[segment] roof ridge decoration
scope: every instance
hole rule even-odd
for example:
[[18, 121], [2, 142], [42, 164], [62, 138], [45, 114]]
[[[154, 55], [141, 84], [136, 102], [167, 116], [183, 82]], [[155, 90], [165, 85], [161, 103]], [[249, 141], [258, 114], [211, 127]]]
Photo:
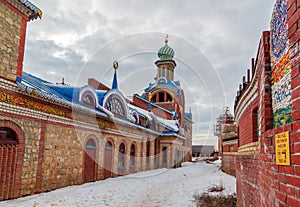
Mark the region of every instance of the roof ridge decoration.
[[20, 11], [27, 16], [29, 21], [32, 20], [39, 18], [42, 18], [42, 10], [40, 9], [28, 0], [6, 0], [6, 1]]
[[38, 16], [40, 18], [42, 17], [42, 13], [41, 9], [40, 9], [32, 3], [30, 1], [26, 0], [19, 0], [19, 1], [32, 11], [34, 11]]

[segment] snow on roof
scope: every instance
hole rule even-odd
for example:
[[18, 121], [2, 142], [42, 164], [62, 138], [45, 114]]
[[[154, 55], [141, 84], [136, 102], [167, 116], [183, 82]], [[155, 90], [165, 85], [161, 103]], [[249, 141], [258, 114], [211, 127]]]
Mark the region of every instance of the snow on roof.
[[136, 97], [146, 102], [146, 103], [150, 103], [151, 105], [156, 107], [164, 111], [173, 115], [174, 115], [174, 112], [160, 106], [156, 104], [149, 101], [141, 96], [137, 94], [136, 93]]
[[144, 90], [147, 91], [149, 91], [156, 87], [166, 87], [166, 86], [171, 88], [174, 89], [180, 89], [180, 86], [179, 81], [177, 81], [167, 80], [167, 83], [162, 84], [157, 82], [153, 83], [150, 83], [148, 87]]
[[148, 112], [149, 116], [151, 116], [156, 122], [161, 124], [166, 127], [167, 127], [172, 130], [177, 131], [175, 132], [179, 131], [179, 124], [178, 120], [170, 120], [164, 119], [155, 115], [154, 113], [150, 112]]
[[[49, 97], [50, 100], [54, 100], [58, 102], [63, 102], [67, 105], [80, 105], [80, 108], [84, 108], [79, 101], [79, 93], [82, 87], [73, 87], [65, 85], [57, 85], [44, 80], [27, 73], [23, 72], [23, 77], [20, 84], [18, 84], [20, 88], [24, 87], [24, 90], [28, 90], [37, 89], [38, 93], [43, 95], [43, 97]], [[177, 120], [170, 120], [162, 118], [157, 116], [153, 113], [136, 106], [127, 103], [129, 110], [136, 110], [138, 114], [145, 117], [149, 120], [152, 121], [152, 120], [170, 130], [176, 132], [180, 131], [179, 124]], [[100, 110], [110, 116], [115, 118], [112, 113], [103, 107], [103, 99], [105, 95], [106, 95], [108, 91], [102, 90], [96, 90], [96, 94], [98, 98], [98, 102], [96, 108], [96, 109]], [[175, 112], [169, 111], [150, 102], [152, 104], [158, 107], [167, 112], [174, 114]], [[127, 117], [130, 121], [134, 123], [135, 119], [132, 115]]]
[[160, 124], [166, 127], [171, 130], [175, 131], [175, 132], [179, 131], [179, 125], [178, 120], [172, 120], [164, 119], [155, 115], [153, 112], [148, 112], [148, 111], [133, 105], [129, 104], [128, 105], [129, 109], [134, 109], [141, 115], [148, 118], [150, 120], [154, 120], [155, 122]]
[[139, 114], [140, 115], [141, 115], [149, 119], [150, 120], [151, 120], [153, 119], [149, 116], [148, 111], [138, 107], [131, 104], [128, 104], [129, 109], [135, 109]]

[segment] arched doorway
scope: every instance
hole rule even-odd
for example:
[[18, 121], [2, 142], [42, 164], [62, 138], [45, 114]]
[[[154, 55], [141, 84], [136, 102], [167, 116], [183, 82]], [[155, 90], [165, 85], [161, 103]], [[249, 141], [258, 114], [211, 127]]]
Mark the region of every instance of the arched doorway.
[[104, 178], [108, 178], [113, 177], [112, 171], [113, 155], [113, 145], [111, 141], [107, 141], [105, 146], [104, 161]]
[[162, 163], [163, 167], [167, 167], [167, 147], [163, 147], [163, 156]]
[[84, 157], [84, 182], [91, 182], [96, 180], [96, 171], [97, 163], [96, 165], [97, 151], [96, 143], [93, 139], [89, 139], [86, 143]]
[[4, 200], [14, 198], [15, 188], [17, 178], [18, 180], [17, 172], [18, 150], [18, 143], [17, 134], [11, 129], [7, 127], [0, 127], [0, 200]]

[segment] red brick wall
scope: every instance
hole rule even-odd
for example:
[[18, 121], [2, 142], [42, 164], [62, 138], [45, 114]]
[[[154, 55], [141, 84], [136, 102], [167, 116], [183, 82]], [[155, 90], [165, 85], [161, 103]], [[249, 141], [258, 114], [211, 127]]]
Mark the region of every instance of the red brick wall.
[[[260, 115], [266, 117], [262, 122], [262, 134], [260, 138], [260, 154], [256, 155], [240, 155], [236, 157], [236, 173], [238, 206], [274, 206], [278, 207], [285, 206], [289, 206], [296, 207], [300, 206], [300, 135], [299, 131], [300, 127], [300, 102], [299, 98], [300, 94], [300, 63], [299, 46], [300, 32], [299, 28], [300, 6], [300, 0], [288, 0], [288, 19], [289, 31], [288, 35], [290, 42], [291, 65], [292, 67], [291, 75], [292, 105], [292, 124], [288, 124], [271, 130], [269, 126], [270, 120], [268, 117], [269, 110], [261, 110], [264, 114]], [[275, 134], [287, 131], [290, 133], [290, 166], [276, 165], [275, 143]], [[269, 96], [264, 96], [265, 102], [269, 101]], [[240, 126], [239, 130], [247, 125]], [[268, 107], [269, 103], [264, 106]]]
[[[156, 115], [160, 117], [168, 119], [172, 119], [172, 115], [171, 114], [166, 112], [159, 108], [154, 106], [153, 105], [151, 111]], [[133, 104], [142, 108], [145, 110], [148, 110], [148, 103], [139, 98], [137, 98], [137, 95], [134, 95], [133, 98]]]
[[256, 122], [256, 118], [253, 116], [252, 115], [254, 112], [258, 107], [258, 99], [254, 100], [242, 114], [239, 120], [238, 119], [239, 135], [238, 133], [239, 139], [239, 146], [242, 146], [249, 143], [253, 142], [256, 135], [252, 133], [257, 130], [253, 123]]
[[258, 170], [258, 165], [257, 160], [256, 158], [255, 160], [253, 156], [236, 156], [236, 180], [237, 198], [237, 202], [238, 200], [237, 206], [243, 206], [247, 207], [252, 206], [260, 206], [262, 205], [258, 205], [259, 201], [259, 193], [258, 189], [259, 187], [258, 180], [257, 176], [259, 175]]
[[[224, 144], [223, 142], [223, 152], [236, 152], [238, 151], [238, 143], [232, 144]], [[233, 149], [234, 150], [230, 151], [230, 147], [233, 147]]]
[[223, 154], [222, 159], [222, 170], [227, 173], [231, 175], [236, 176], [236, 156], [232, 155], [229, 155]]

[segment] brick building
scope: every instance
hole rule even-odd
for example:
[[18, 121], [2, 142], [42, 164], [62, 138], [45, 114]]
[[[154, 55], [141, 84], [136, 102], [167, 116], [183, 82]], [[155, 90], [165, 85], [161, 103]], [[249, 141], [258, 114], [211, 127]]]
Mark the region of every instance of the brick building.
[[300, 81], [300, 58], [299, 49], [300, 31], [299, 27], [300, 1], [294, 0], [276, 0], [271, 20], [270, 31], [264, 31], [260, 40], [256, 58], [252, 60], [252, 65], [251, 70], [247, 70], [247, 78], [243, 77], [242, 82], [237, 93], [234, 111], [238, 134], [238, 148], [237, 152], [230, 154], [222, 153], [223, 161], [228, 168], [222, 168], [228, 172], [236, 172], [238, 206], [291, 206], [295, 207], [300, 206], [300, 137], [299, 133], [300, 119], [299, 112], [300, 104], [299, 99], [300, 89], [299, 85]]
[[95, 79], [89, 79], [86, 86], [78, 87], [50, 83], [23, 71], [22, 67], [27, 22], [41, 17], [43, 12], [28, 0], [0, 0], [0, 104], [0, 201], [47, 191], [71, 185], [80, 184], [149, 169], [164, 167], [179, 167], [182, 162], [191, 160], [192, 138], [192, 112], [185, 112], [185, 98], [179, 82], [174, 80], [174, 74], [176, 63], [173, 59], [174, 51], [168, 44], [167, 38], [165, 44], [158, 52], [158, 59], [155, 63], [157, 67], [155, 82], [150, 84], [141, 95], [134, 94], [133, 100], [126, 99], [118, 88], [117, 77], [118, 62], [114, 63], [114, 74], [111, 88], [106, 86]]

